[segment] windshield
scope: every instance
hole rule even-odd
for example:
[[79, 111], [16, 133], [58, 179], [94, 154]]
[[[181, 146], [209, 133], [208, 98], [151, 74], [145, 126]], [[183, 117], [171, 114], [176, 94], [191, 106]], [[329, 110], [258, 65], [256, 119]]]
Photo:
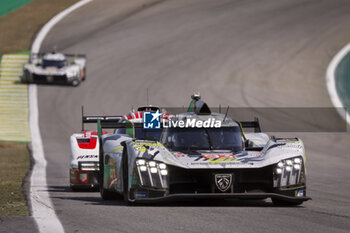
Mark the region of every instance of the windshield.
[[190, 149], [201, 150], [199, 149], [208, 150], [218, 149], [227, 150], [232, 150], [236, 152], [242, 151], [242, 141], [240, 128], [237, 126], [232, 127], [212, 128], [169, 128], [164, 131], [162, 138], [162, 142], [165, 146], [174, 150]]
[[65, 63], [65, 60], [51, 60], [43, 59], [43, 60], [42, 64], [43, 68], [49, 67], [53, 67], [60, 68], [64, 67]]
[[[138, 139], [151, 140], [156, 141], [160, 141], [160, 139], [162, 131], [161, 129], [151, 129], [135, 128], [135, 138]], [[120, 128], [122, 129], [116, 129], [115, 133], [122, 134], [129, 134], [125, 128]]]

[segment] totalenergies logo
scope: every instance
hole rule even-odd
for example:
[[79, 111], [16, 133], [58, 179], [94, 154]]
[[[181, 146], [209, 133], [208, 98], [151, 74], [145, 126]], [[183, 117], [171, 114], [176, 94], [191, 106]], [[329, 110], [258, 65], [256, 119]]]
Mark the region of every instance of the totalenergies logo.
[[203, 154], [194, 161], [200, 161], [202, 160], [207, 161], [212, 164], [222, 163], [229, 162], [234, 162], [239, 161], [236, 157], [235, 155], [231, 154]]
[[207, 159], [236, 159], [236, 157], [232, 154], [202, 154], [203, 157]]

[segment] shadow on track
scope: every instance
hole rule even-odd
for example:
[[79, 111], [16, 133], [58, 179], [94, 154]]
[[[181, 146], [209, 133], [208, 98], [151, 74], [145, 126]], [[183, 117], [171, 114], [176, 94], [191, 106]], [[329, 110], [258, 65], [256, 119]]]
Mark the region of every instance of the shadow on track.
[[[283, 208], [287, 208], [284, 206], [275, 206], [269, 199], [263, 200], [219, 200], [205, 199], [197, 200], [185, 199], [187, 200], [169, 201], [164, 201], [156, 203], [136, 203], [129, 205], [131, 208], [138, 207], [248, 207]], [[88, 205], [109, 206], [113, 205], [116, 206], [124, 206], [128, 205], [123, 201], [123, 199], [120, 195], [116, 194], [116, 200], [103, 200], [98, 192], [94, 191], [86, 191], [74, 192], [67, 186], [49, 186], [48, 192], [50, 193], [51, 198], [59, 199], [64, 200], [70, 200], [83, 202], [84, 205]], [[61, 196], [57, 196], [56, 193], [60, 193], [71, 194], [69, 195]], [[302, 206], [296, 206], [294, 207], [287, 207], [290, 208], [305, 208]]]
[[73, 190], [68, 186], [49, 186], [47, 191], [50, 192], [59, 192], [57, 193], [63, 192], [67, 192], [72, 193], [70, 192], [77, 193], [94, 193], [99, 192], [99, 189], [97, 188], [87, 188], [75, 190]]

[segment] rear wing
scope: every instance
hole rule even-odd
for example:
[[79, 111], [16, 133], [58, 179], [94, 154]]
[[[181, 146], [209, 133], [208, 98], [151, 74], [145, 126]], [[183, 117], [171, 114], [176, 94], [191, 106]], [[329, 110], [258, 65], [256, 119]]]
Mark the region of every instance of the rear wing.
[[254, 120], [255, 121], [242, 121], [240, 122], [241, 126], [243, 129], [246, 128], [254, 128], [254, 132], [256, 133], [260, 133], [261, 131], [260, 122], [259, 124], [259, 119], [255, 117]]
[[[86, 55], [84, 54], [71, 54], [61, 53], [68, 58], [74, 58], [72, 59], [78, 58], [82, 58], [86, 59]], [[31, 53], [29, 59], [29, 61], [31, 61], [35, 59], [39, 59], [40, 58], [46, 54], [48, 53]]]
[[82, 131], [84, 131], [84, 124], [90, 124], [94, 123], [97, 124], [97, 125], [98, 136], [101, 143], [102, 137], [102, 130], [105, 129], [114, 129], [123, 128], [127, 129], [127, 134], [131, 135], [134, 139], [135, 135], [135, 128], [141, 128], [143, 127], [143, 123], [134, 123], [126, 120], [126, 122], [120, 122], [120, 120], [124, 117], [120, 115], [110, 116], [85, 116], [84, 113], [84, 108], [82, 105]]
[[84, 116], [84, 108], [82, 105], [82, 131], [84, 131], [84, 126], [85, 124], [98, 123], [99, 120], [102, 127], [103, 124], [103, 128], [118, 128], [117, 126], [118, 124], [122, 124], [124, 123], [119, 123], [123, 116], [119, 115], [115, 116]]
[[89, 123], [98, 123], [98, 121], [100, 121], [101, 127], [104, 128], [120, 128], [120, 125], [122, 125], [125, 123], [119, 123], [119, 122], [122, 118], [122, 116], [83, 116], [82, 119], [82, 131], [84, 131], [84, 124]]

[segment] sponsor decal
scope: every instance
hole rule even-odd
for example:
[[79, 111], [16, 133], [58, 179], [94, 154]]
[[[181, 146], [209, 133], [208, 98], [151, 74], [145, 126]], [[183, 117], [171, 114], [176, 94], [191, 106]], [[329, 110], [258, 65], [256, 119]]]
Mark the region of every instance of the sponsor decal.
[[82, 159], [87, 159], [98, 158], [98, 155], [81, 155], [77, 157], [77, 160]]
[[235, 159], [236, 157], [232, 154], [202, 154], [203, 157], [207, 159]]
[[134, 147], [134, 149], [144, 153], [145, 152], [148, 150], [155, 150], [156, 148], [160, 148], [164, 147], [161, 143], [157, 142], [134, 142], [130, 144]]
[[135, 197], [138, 198], [147, 198], [148, 197], [148, 193], [144, 192], [135, 192]]
[[222, 122], [218, 120], [215, 120], [215, 118], [210, 118], [206, 120], [202, 120], [194, 118], [190, 119], [174, 121], [163, 121], [163, 128], [177, 128], [175, 127], [182, 128], [220, 128]]
[[[216, 128], [220, 128], [222, 123], [223, 122], [219, 120], [215, 120], [215, 118], [211, 118], [204, 120], [193, 118], [191, 119], [181, 120], [175, 121], [171, 120], [167, 120], [163, 121], [163, 128]], [[143, 112], [143, 128], [146, 129], [160, 129], [161, 127], [161, 118], [162, 114], [157, 110], [156, 112]]]
[[232, 174], [215, 174], [215, 182], [216, 186], [221, 192], [225, 192], [231, 187], [232, 183]]
[[70, 169], [70, 181], [72, 182], [76, 182], [77, 179], [76, 172], [74, 169]]
[[185, 157], [185, 154], [180, 152], [175, 152], [173, 153], [175, 157], [181, 158]]
[[256, 161], [260, 161], [264, 159], [263, 155], [265, 154], [263, 153], [253, 153], [241, 152], [236, 154], [228, 153], [215, 153], [217, 154], [211, 153], [204, 153], [198, 156], [197, 155], [193, 162], [198, 162], [198, 164], [206, 164], [202, 162], [204, 162], [211, 163], [209, 164], [228, 163], [232, 163], [236, 164], [243, 163], [247, 163]]
[[144, 112], [143, 115], [143, 125], [144, 129], [160, 129], [161, 125], [161, 114], [158, 110], [155, 112]]
[[83, 183], [87, 183], [88, 181], [88, 174], [84, 173], [80, 173], [80, 181]]
[[202, 154], [202, 155], [196, 158], [195, 161], [202, 161], [200, 160], [208, 161], [208, 163], [215, 164], [225, 162], [235, 162], [239, 161], [236, 157], [235, 155], [231, 154]]
[[299, 191], [295, 191], [295, 195], [296, 197], [300, 197], [304, 196], [304, 191], [302, 190], [297, 190]]

